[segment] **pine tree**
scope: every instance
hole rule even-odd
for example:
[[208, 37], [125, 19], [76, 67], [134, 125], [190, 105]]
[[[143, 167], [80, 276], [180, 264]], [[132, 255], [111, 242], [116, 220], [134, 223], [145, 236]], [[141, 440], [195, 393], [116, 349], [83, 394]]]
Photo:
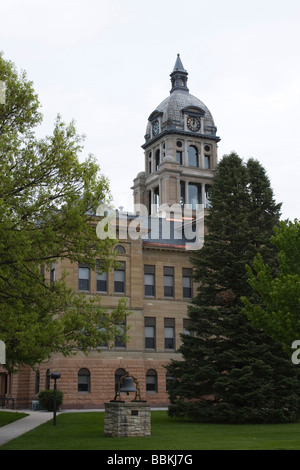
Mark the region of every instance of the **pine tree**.
[[276, 343], [261, 330], [255, 330], [242, 312], [241, 295], [253, 295], [247, 281], [246, 264], [250, 265], [259, 251], [269, 263], [274, 265], [274, 249], [269, 242], [274, 226], [278, 225], [280, 216], [280, 205], [275, 203], [269, 180], [262, 166], [251, 158], [246, 164], [233, 152], [221, 160], [217, 169], [211, 194], [211, 208], [206, 220], [207, 235], [203, 247], [192, 258], [195, 280], [199, 282], [197, 294], [189, 307], [188, 314], [190, 320], [189, 333], [182, 335], [182, 344], [178, 352], [182, 355], [182, 359], [171, 361], [167, 367], [168, 372], [174, 379], [169, 387], [170, 405], [169, 416], [183, 416], [203, 422], [219, 422], [236, 423], [293, 421], [297, 418], [299, 405], [299, 389], [296, 369], [284, 354], [280, 345]]

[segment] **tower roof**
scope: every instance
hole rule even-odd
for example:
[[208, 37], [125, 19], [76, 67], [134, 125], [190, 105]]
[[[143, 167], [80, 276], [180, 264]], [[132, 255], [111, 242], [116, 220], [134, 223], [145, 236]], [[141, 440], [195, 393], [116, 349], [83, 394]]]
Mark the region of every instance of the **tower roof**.
[[182, 62], [180, 58], [180, 54], [177, 54], [177, 58], [174, 66], [173, 72], [180, 71], [186, 72], [186, 71], [183, 66]]
[[171, 74], [170, 75], [172, 84], [172, 88], [170, 92], [171, 93], [172, 93], [176, 90], [181, 90], [187, 92], [189, 91], [187, 87], [188, 74], [186, 70], [184, 68], [179, 54], [177, 54], [177, 57], [174, 68]]

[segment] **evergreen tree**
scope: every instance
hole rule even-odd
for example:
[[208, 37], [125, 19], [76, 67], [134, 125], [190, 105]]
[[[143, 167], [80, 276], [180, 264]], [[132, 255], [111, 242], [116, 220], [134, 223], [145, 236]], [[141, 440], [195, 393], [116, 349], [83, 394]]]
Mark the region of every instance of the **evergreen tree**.
[[295, 420], [298, 415], [299, 399], [299, 389], [296, 369], [284, 354], [280, 345], [264, 334], [263, 330], [255, 330], [242, 312], [241, 295], [254, 295], [247, 281], [246, 264], [250, 265], [255, 255], [259, 252], [273, 265], [274, 249], [269, 242], [273, 229], [279, 222], [280, 206], [275, 203], [269, 180], [264, 170], [259, 163], [251, 159], [246, 164], [234, 152], [222, 159], [218, 166], [211, 194], [211, 208], [206, 220], [207, 234], [203, 248], [194, 254], [193, 260], [195, 280], [199, 282], [197, 294], [189, 307], [188, 314], [190, 320], [189, 333], [182, 335], [182, 344], [179, 351], [183, 359], [171, 361], [167, 368], [168, 372], [174, 379], [169, 388], [170, 401], [169, 416], [184, 416], [204, 422], [248, 423], [253, 422], [282, 422]]

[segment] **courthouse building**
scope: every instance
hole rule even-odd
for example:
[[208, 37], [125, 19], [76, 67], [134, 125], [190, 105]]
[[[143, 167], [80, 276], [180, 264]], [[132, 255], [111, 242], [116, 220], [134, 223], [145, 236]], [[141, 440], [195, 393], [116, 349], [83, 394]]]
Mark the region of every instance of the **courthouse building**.
[[[186, 229], [197, 226], [196, 204], [202, 204], [206, 211], [209, 205], [209, 189], [212, 183], [217, 160], [217, 146], [219, 139], [212, 115], [204, 103], [190, 93], [187, 85], [188, 75], [178, 54], [171, 76], [171, 87], [169, 96], [150, 112], [147, 122], [145, 138], [142, 148], [144, 152], [144, 170], [138, 173], [133, 182], [134, 207], [144, 206], [148, 215], [144, 217], [145, 229], [138, 237], [124, 236], [124, 229], [115, 248], [120, 263], [118, 269], [100, 275], [86, 267], [65, 261], [57, 262], [49, 275], [59, 276], [64, 269], [68, 271], [68, 283], [76, 290], [82, 291], [89, 296], [99, 296], [104, 307], [114, 308], [121, 297], [126, 298], [130, 313], [126, 318], [126, 324], [129, 328], [127, 343], [123, 344], [117, 339], [112, 347], [101, 347], [101, 351], [93, 351], [86, 357], [80, 350], [74, 355], [66, 357], [56, 354], [49, 361], [42, 363], [36, 372], [29, 367], [16, 374], [8, 374], [0, 367], [0, 395], [14, 399], [16, 407], [31, 406], [31, 402], [36, 399], [38, 391], [54, 387], [50, 377], [50, 372], [58, 372], [62, 375], [57, 384], [64, 394], [63, 408], [82, 409], [103, 407], [104, 403], [114, 398], [116, 381], [127, 371], [137, 379], [140, 388], [141, 398], [156, 406], [168, 404], [168, 376], [164, 366], [173, 358], [178, 359], [177, 350], [180, 344], [180, 336], [185, 330], [187, 322], [187, 307], [195, 292], [192, 277], [192, 266], [189, 259], [195, 246], [195, 240], [188, 237]], [[126, 214], [116, 211], [115, 222], [118, 236], [123, 223], [130, 224], [137, 214]], [[180, 223], [177, 215], [158, 210], [162, 207], [182, 207]], [[171, 231], [163, 234], [161, 229], [164, 222]], [[187, 205], [192, 210], [185, 218], [183, 209]]]

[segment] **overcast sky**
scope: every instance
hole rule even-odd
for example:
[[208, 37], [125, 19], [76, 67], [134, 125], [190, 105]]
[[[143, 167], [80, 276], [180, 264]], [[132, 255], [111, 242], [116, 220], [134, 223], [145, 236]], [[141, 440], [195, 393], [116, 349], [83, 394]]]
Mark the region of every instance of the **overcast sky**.
[[0, 47], [5, 59], [13, 61], [19, 70], [26, 70], [40, 99], [44, 122], [38, 134], [51, 134], [57, 113], [67, 122], [75, 120], [78, 133], [86, 135], [85, 154], [92, 153], [98, 160], [103, 174], [108, 177], [115, 205], [131, 211], [133, 199], [131, 187], [135, 176], [144, 169], [143, 145], [148, 115], [170, 94], [170, 77], [178, 52], [189, 75], [188, 86], [191, 93], [205, 103], [213, 115], [221, 140], [219, 144], [219, 159], [234, 150], [245, 160], [252, 157], [260, 161], [267, 171], [277, 202], [282, 202], [282, 218], [300, 218], [299, 202], [300, 198], [300, 154], [298, 141], [300, 125], [300, 0], [150, 0], [51, 0], [0, 0]]

